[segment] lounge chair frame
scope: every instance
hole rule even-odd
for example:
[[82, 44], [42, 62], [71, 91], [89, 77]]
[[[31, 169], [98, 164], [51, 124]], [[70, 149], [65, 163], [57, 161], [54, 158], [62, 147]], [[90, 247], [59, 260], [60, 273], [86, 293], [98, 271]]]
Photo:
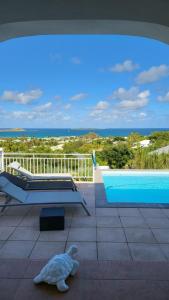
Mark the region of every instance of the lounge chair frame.
[[77, 202], [70, 201], [72, 202], [58, 201], [49, 203], [51, 202], [47, 202], [31, 203], [19, 203], [13, 204], [15, 203], [9, 204], [10, 201], [14, 200], [19, 201], [19, 200], [5, 193], [4, 193], [6, 197], [5, 203], [4, 204], [0, 204], [1, 209], [1, 213], [5, 211], [4, 210], [8, 207], [12, 207], [31, 206], [51, 205], [69, 205], [69, 204], [73, 205], [78, 204], [82, 206], [88, 216], [92, 216], [91, 215], [89, 211], [86, 206], [86, 202], [84, 198], [82, 198], [82, 200], [78, 202], [76, 201]]
[[[39, 205], [68, 205], [66, 204], [73, 205], [78, 204], [82, 206], [88, 216], [90, 216], [90, 213], [86, 206], [86, 202], [84, 198], [81, 196], [79, 191], [75, 192], [71, 191], [31, 191], [25, 191], [23, 190], [19, 187], [10, 182], [8, 179], [3, 177], [5, 184], [0, 186], [1, 187], [0, 191], [4, 193], [6, 195], [6, 199], [4, 204], [0, 204], [0, 207], [2, 207], [1, 212], [3, 212], [4, 211], [6, 207], [13, 206], [17, 206], [34, 205], [38, 206]], [[19, 202], [20, 203], [14, 204], [16, 203], [9, 204], [13, 199]], [[15, 189], [16, 187], [16, 191], [14, 194]], [[18, 195], [19, 193], [19, 196], [15, 196]], [[23, 192], [23, 197], [22, 195]]]

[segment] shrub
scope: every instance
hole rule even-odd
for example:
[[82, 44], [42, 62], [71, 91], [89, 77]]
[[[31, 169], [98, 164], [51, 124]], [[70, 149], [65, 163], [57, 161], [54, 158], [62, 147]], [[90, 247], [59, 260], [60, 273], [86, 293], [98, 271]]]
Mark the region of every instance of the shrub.
[[133, 155], [132, 151], [125, 145], [123, 144], [118, 144], [120, 145], [116, 146], [109, 147], [104, 150], [100, 153], [99, 154], [101, 160], [107, 162], [108, 166], [111, 168], [121, 168], [125, 167], [125, 166], [130, 159], [132, 159]]

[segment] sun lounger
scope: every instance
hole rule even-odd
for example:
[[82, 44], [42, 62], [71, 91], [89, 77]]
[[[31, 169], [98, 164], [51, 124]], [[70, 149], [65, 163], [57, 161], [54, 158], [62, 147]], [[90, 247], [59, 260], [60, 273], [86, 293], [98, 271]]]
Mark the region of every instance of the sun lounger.
[[77, 189], [75, 183], [70, 180], [48, 180], [44, 181], [36, 180], [38, 181], [31, 180], [33, 181], [26, 180], [22, 177], [19, 177], [15, 175], [11, 174], [7, 172], [2, 172], [0, 175], [1, 178], [2, 176], [6, 178], [12, 183], [21, 188], [25, 190], [70, 190], [77, 191]]
[[61, 180], [59, 179], [68, 180], [73, 180], [73, 178], [71, 174], [67, 173], [47, 173], [43, 174], [43, 173], [38, 174], [34, 174], [30, 172], [26, 169], [22, 167], [21, 166], [16, 160], [8, 165], [8, 167], [14, 169], [16, 171], [22, 176], [26, 177], [30, 180], [54, 180], [52, 179]]
[[[79, 192], [67, 191], [26, 191], [10, 182], [6, 177], [0, 176], [0, 191], [6, 194], [6, 200], [4, 204], [0, 204], [2, 208], [1, 212], [8, 206], [29, 205], [43, 205], [70, 204], [75, 205], [73, 204], [78, 204], [82, 206], [87, 214], [87, 215], [91, 215], [90, 214], [86, 206], [86, 203]], [[14, 199], [20, 203], [17, 204], [13, 204], [15, 203], [9, 204], [9, 202], [13, 199]]]
[[47, 180], [59, 181], [71, 181], [74, 186], [74, 189], [77, 190], [77, 188], [76, 183], [75, 185], [72, 175], [68, 173], [62, 173], [44, 174], [34, 174], [30, 172], [24, 168], [16, 161], [9, 164], [8, 167], [13, 169], [18, 172], [21, 176], [30, 181], [43, 181]]

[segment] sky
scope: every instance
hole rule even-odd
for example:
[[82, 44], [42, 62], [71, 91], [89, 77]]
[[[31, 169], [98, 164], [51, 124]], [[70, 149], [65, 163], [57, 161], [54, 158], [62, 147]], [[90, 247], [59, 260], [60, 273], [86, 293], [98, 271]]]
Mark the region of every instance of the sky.
[[169, 127], [169, 46], [161, 42], [147, 38], [115, 35], [48, 35], [13, 39], [0, 43], [0, 128], [18, 127], [25, 128], [142, 128], [151, 127], [160, 128]]

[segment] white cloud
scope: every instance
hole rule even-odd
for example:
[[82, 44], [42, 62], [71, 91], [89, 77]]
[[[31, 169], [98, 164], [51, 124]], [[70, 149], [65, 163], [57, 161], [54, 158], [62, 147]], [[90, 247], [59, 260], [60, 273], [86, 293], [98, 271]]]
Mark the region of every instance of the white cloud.
[[109, 107], [109, 103], [106, 101], [100, 101], [96, 104], [95, 109], [102, 110], [104, 110], [108, 108]]
[[[104, 101], [99, 101], [89, 114], [90, 117], [97, 121], [109, 122], [117, 120], [119, 121], [120, 119], [125, 121], [123, 122], [125, 122], [130, 119], [133, 119], [134, 114], [137, 114], [134, 112], [144, 107], [148, 104], [149, 100], [150, 93], [149, 90], [140, 91], [138, 87], [131, 87], [131, 88], [127, 90], [123, 88], [120, 88], [114, 91], [110, 99], [114, 99], [119, 100], [118, 103], [116, 103], [112, 105], [111, 100], [110, 102]], [[141, 112], [138, 114], [140, 119], [142, 119], [146, 117], [146, 113], [145, 112]]]
[[169, 102], [169, 92], [166, 93], [166, 94], [162, 96], [158, 96], [157, 100], [158, 98], [158, 101], [163, 102]]
[[138, 87], [131, 87], [130, 89], [126, 90], [126, 89], [121, 87], [114, 91], [111, 97], [111, 99], [120, 100], [120, 101], [117, 105], [118, 108], [129, 110], [134, 110], [139, 109], [147, 105], [149, 101], [149, 98], [150, 94], [149, 90], [145, 90], [141, 92], [140, 91]]
[[35, 112], [19, 111], [13, 111], [10, 115], [10, 112], [8, 116], [9, 118], [11, 117], [15, 119], [19, 119], [30, 120], [36, 119], [38, 116], [39, 115]]
[[68, 121], [72, 118], [69, 116], [65, 116], [61, 119], [64, 121]]
[[70, 120], [70, 118], [68, 115], [64, 115], [62, 112], [58, 111], [52, 112], [54, 111], [39, 111], [33, 110], [35, 111], [20, 111], [6, 112], [5, 119], [9, 119], [16, 120], [24, 121], [24, 122], [28, 121], [28, 122], [32, 120], [32, 121], [41, 122], [46, 122], [46, 124], [50, 124], [52, 122], [57, 121], [57, 120], [61, 122]]
[[36, 107], [35, 110], [39, 112], [42, 112], [48, 110], [52, 107], [52, 102], [48, 102], [44, 104]]
[[126, 111], [115, 108], [112, 108], [108, 110], [95, 110], [90, 113], [90, 118], [91, 116], [93, 120], [105, 123], [110, 123], [110, 124], [117, 121], [122, 120], [126, 120], [127, 113]]
[[96, 118], [100, 117], [101, 114], [102, 116], [103, 110], [95, 109], [90, 113], [91, 118], [92, 117], [96, 117]]
[[148, 104], [149, 100], [149, 98], [148, 98], [150, 94], [151, 93], [147, 90], [144, 91], [139, 93], [136, 98], [135, 100], [123, 100], [120, 102], [118, 106], [123, 109], [128, 110], [136, 110], [144, 107]]
[[41, 89], [36, 89], [34, 90], [27, 91], [25, 92], [21, 92], [6, 90], [3, 93], [0, 97], [0, 99], [7, 101], [12, 101], [19, 104], [27, 104], [32, 102], [32, 101], [41, 97], [43, 93]]
[[65, 105], [64, 108], [65, 109], [67, 110], [70, 109], [72, 105], [69, 103]]
[[130, 122], [131, 123], [136, 124], [134, 125], [135, 127], [137, 123], [135, 122], [145, 122], [143, 121], [147, 120], [148, 116], [146, 112], [138, 112], [140, 113], [133, 111], [125, 110], [118, 108], [113, 108], [106, 111], [100, 111], [100, 113], [96, 114], [96, 113], [89, 116], [92, 117], [93, 121], [100, 122], [102, 122], [102, 124], [113, 124], [116, 126], [122, 126], [122, 123], [124, 127], [124, 125]]
[[70, 98], [72, 101], [76, 101], [85, 99], [88, 95], [87, 93], [79, 93], [74, 95]]
[[117, 73], [126, 72], [131, 72], [139, 67], [139, 65], [134, 63], [132, 60], [125, 60], [124, 62], [116, 64], [108, 69], [110, 70], [108, 71], [115, 72], [119, 72]]
[[169, 75], [169, 66], [163, 64], [159, 66], [153, 66], [149, 69], [138, 74], [138, 76], [136, 78], [136, 83], [138, 84], [142, 84], [151, 83], [160, 80], [161, 78]]
[[90, 116], [96, 118], [96, 119], [100, 118], [105, 110], [109, 107], [109, 103], [106, 101], [99, 101], [93, 109], [91, 113], [90, 112]]
[[139, 88], [137, 87], [132, 87], [129, 89], [128, 90], [124, 88], [121, 87], [119, 88], [113, 92], [113, 93], [110, 98], [110, 99], [121, 100], [135, 100], [139, 92]]
[[79, 57], [72, 57], [71, 60], [72, 63], [77, 65], [81, 64], [81, 61]]
[[119, 105], [120, 108], [128, 110], [134, 110], [142, 108], [148, 104], [148, 99], [146, 98], [142, 99], [140, 99], [133, 101], [134, 100], [130, 100], [122, 101]]
[[147, 113], [143, 112], [141, 112], [140, 111], [139, 116], [141, 119], [145, 119], [147, 117]]

